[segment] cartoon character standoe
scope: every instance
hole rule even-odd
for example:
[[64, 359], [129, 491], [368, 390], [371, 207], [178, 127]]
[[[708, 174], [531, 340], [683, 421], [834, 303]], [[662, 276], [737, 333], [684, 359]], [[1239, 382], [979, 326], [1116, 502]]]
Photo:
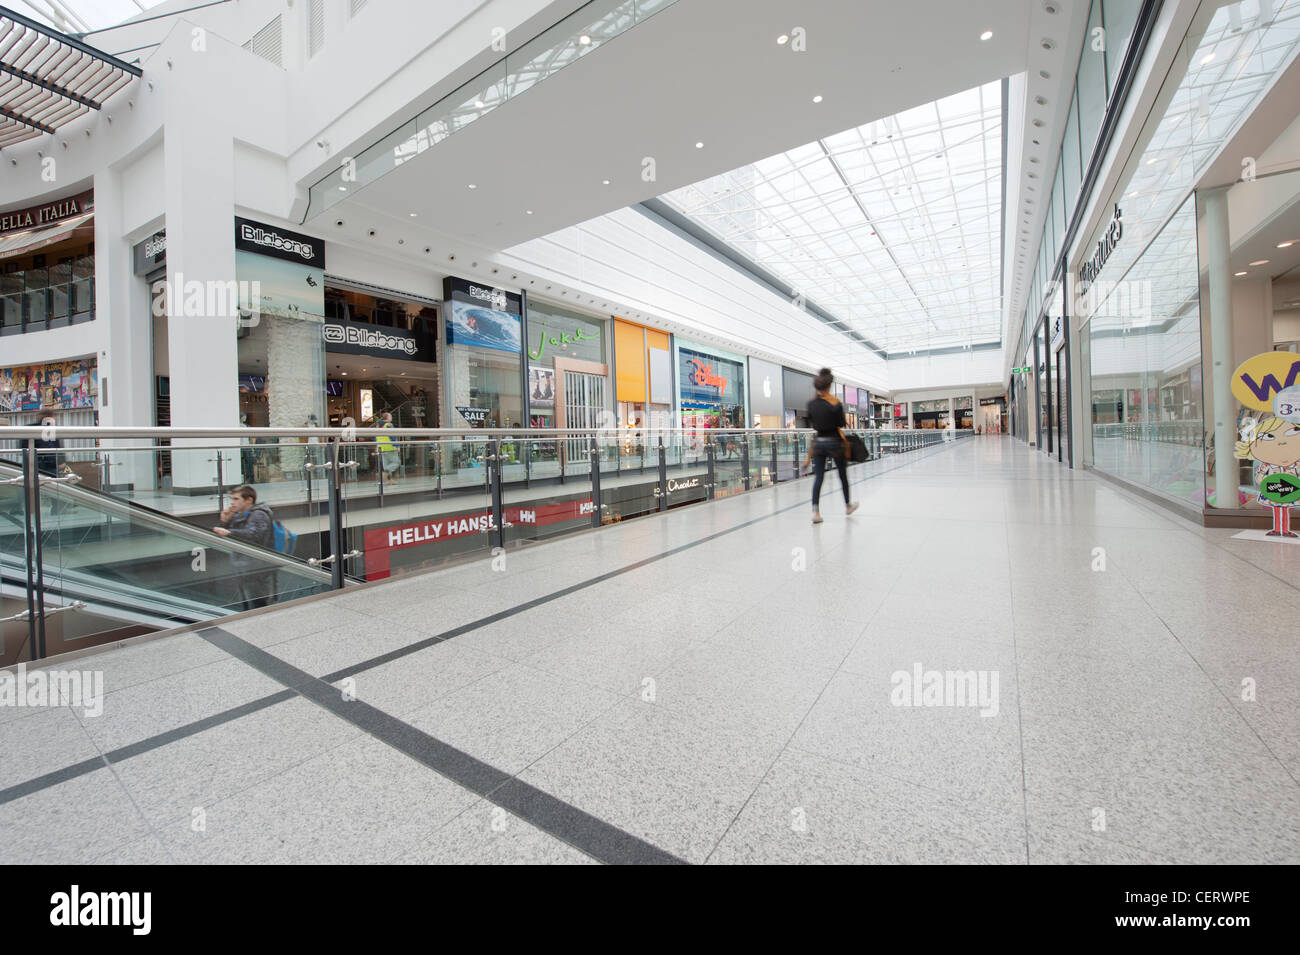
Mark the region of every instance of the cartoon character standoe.
[[1235, 457], [1254, 460], [1254, 479], [1259, 491], [1258, 503], [1273, 510], [1273, 528], [1267, 535], [1294, 538], [1299, 536], [1290, 529], [1290, 508], [1300, 500], [1300, 425], [1277, 416], [1270, 415], [1258, 419], [1253, 430], [1245, 429], [1235, 449]]

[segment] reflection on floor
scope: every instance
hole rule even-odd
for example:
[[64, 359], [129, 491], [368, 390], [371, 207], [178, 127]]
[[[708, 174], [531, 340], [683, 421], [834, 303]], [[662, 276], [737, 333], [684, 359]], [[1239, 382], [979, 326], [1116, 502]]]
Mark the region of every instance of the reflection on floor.
[[825, 487], [824, 525], [810, 525], [807, 480], [621, 525], [439, 573], [408, 578], [66, 663], [105, 675], [101, 714], [92, 707], [0, 708], [0, 862], [620, 862], [1300, 862], [1300, 736], [1300, 550], [1194, 526], [1083, 472], [1071, 472], [1009, 438], [973, 438], [857, 471], [860, 510], [846, 518], [833, 477]]

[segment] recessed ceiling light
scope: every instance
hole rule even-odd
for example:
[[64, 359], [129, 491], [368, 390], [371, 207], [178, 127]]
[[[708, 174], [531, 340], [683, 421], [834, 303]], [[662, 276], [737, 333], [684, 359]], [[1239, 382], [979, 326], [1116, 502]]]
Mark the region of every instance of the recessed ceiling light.
[[607, 179], [603, 180], [602, 179], [602, 184], [607, 186], [610, 185], [611, 181]]
[[1260, 266], [1266, 264], [1268, 264], [1270, 260], [1260, 260], [1249, 263], [1252, 266]]
[[992, 31], [985, 30], [980, 36], [981, 41], [986, 41], [992, 38], [993, 34]]
[[412, 213], [408, 213], [409, 217], [417, 217], [417, 213], [411, 212]]
[[789, 39], [788, 35], [783, 34], [778, 37], [776, 42], [780, 45], [784, 45]]
[[339, 186], [337, 190], [342, 191], [346, 192], [348, 187], [344, 186]]
[[696, 148], [701, 150], [704, 146], [703, 142], [696, 142], [695, 147]]
[[823, 96], [819, 94], [814, 96], [812, 101], [816, 104], [823, 102]]
[[1046, 70], [1040, 70], [1039, 73], [1040, 78], [1046, 79], [1050, 79], [1050, 72]]
[[476, 184], [471, 183], [468, 186], [469, 189], [473, 190], [477, 188]]
[[590, 36], [585, 34], [580, 36], [578, 41], [580, 45], [590, 45], [592, 41]]
[[476, 99], [474, 102], [474, 106], [477, 108], [483, 108], [485, 104], [481, 99]]
[[1248, 275], [1248, 271], [1240, 271], [1233, 274], [1238, 277], [1243, 276]]
[[533, 210], [526, 210], [526, 214], [528, 215], [532, 215], [534, 214]]
[[1215, 52], [1211, 52], [1201, 58], [1200, 62], [1201, 66], [1207, 64], [1213, 60], [1215, 56]]
[[1291, 247], [1294, 243], [1294, 239], [1277, 244], [1277, 248], [1282, 249]]

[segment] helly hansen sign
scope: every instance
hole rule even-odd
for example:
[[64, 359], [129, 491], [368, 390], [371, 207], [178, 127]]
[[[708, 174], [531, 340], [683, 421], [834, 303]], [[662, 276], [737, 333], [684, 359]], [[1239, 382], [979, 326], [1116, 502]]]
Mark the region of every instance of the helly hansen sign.
[[[390, 577], [390, 551], [432, 545], [439, 542], [488, 532], [496, 529], [491, 510], [472, 513], [365, 531], [364, 538], [367, 581]], [[590, 498], [529, 507], [510, 507], [502, 510], [505, 523], [519, 527], [535, 527], [588, 518], [594, 513], [594, 503]]]

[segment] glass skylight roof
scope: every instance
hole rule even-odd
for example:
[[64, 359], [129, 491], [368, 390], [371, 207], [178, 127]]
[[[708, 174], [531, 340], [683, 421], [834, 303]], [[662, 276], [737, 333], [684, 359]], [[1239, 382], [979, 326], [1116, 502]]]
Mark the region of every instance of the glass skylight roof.
[[136, 17], [158, 5], [162, 0], [62, 0], [53, 4], [45, 0], [6, 0], [6, 4], [22, 14], [66, 33], [78, 34], [120, 24], [129, 19]]
[[853, 129], [666, 194], [663, 200], [889, 353], [1000, 341], [1001, 151], [1001, 89], [995, 82]]

